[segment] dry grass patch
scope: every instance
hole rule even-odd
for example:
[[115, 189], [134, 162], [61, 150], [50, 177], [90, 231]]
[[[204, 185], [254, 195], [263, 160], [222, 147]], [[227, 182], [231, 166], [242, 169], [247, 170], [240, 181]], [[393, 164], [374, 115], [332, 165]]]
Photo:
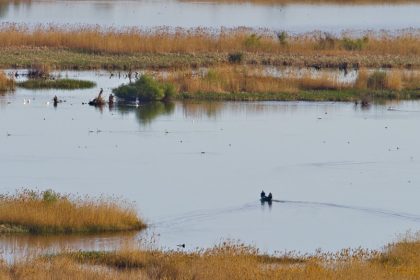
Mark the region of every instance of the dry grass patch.
[[396, 34], [383, 32], [365, 32], [359, 35], [344, 34], [340, 36], [335, 36], [327, 33], [317, 32], [295, 35], [282, 32], [244, 28], [223, 28], [219, 30], [202, 28], [186, 29], [179, 28], [175, 29], [162, 27], [151, 30], [145, 30], [134, 28], [123, 28], [119, 29], [111, 28], [94, 27], [42, 26], [32, 27], [18, 24], [2, 24], [0, 28], [0, 48], [33, 47], [62, 48], [98, 54], [102, 53], [117, 54], [152, 53], [218, 53], [227, 53], [236, 54], [241, 52], [275, 54], [302, 55], [340, 55], [344, 56], [356, 53], [362, 54], [391, 55], [420, 55], [420, 35], [418, 30], [402, 31]]
[[117, 199], [107, 198], [98, 198], [82, 197], [67, 195], [62, 195], [49, 190], [43, 192], [27, 190], [23, 190], [13, 194], [0, 195], [0, 223], [8, 229], [19, 228], [19, 232], [23, 231], [36, 234], [49, 233], [103, 232], [110, 231], [121, 231], [138, 230], [143, 229], [145, 225], [138, 216], [134, 207], [132, 204]]
[[4, 72], [0, 71], [0, 93], [3, 92], [10, 91], [15, 89], [15, 83], [13, 79], [8, 78]]
[[274, 77], [267, 74], [263, 68], [250, 68], [243, 66], [225, 66], [211, 68], [207, 71], [203, 72], [179, 71], [173, 71], [166, 75], [160, 77], [161, 80], [174, 84], [178, 92], [185, 93], [280, 93], [296, 93], [303, 90], [339, 90], [352, 88], [352, 84], [340, 81], [333, 75], [327, 73], [319, 75], [306, 74], [302, 76], [298, 74], [292, 74], [285, 77]]

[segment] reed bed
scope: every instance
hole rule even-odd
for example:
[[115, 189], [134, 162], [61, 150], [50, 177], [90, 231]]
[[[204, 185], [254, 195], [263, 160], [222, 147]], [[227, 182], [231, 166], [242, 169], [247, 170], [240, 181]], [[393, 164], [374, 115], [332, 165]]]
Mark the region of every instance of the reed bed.
[[2, 24], [0, 28], [0, 48], [17, 47], [34, 47], [65, 48], [83, 52], [120, 54], [135, 53], [194, 53], [233, 52], [266, 53], [279, 54], [284, 53], [291, 54], [296, 53], [317, 55], [322, 54], [335, 54], [358, 53], [388, 55], [420, 55], [420, 31], [415, 29], [402, 31], [396, 33], [378, 32], [365, 32], [359, 35], [343, 34], [339, 36], [318, 32], [296, 35], [267, 30], [257, 30], [246, 28], [222, 28], [218, 30], [202, 28], [187, 29], [162, 27], [149, 30], [134, 28], [106, 28], [91, 26], [68, 26], [42, 25], [34, 27], [16, 24]]
[[14, 80], [9, 78], [4, 72], [0, 71], [0, 93], [8, 91], [11, 91], [15, 89], [15, 82]]
[[313, 255], [301, 255], [294, 253], [290, 253], [280, 256], [270, 256], [262, 254], [256, 248], [237, 243], [228, 242], [206, 250], [197, 250], [191, 253], [186, 253], [179, 251], [140, 250], [133, 247], [129, 247], [112, 252], [69, 252], [54, 256], [23, 260], [13, 264], [0, 263], [0, 275], [5, 279], [173, 279], [198, 279], [202, 280], [213, 279], [418, 279], [420, 275], [420, 241], [416, 240], [405, 240], [390, 245], [383, 251], [372, 251], [360, 249], [351, 250], [347, 249], [333, 253], [320, 253]]
[[420, 68], [420, 29], [403, 30], [398, 32], [363, 32], [356, 34], [344, 33], [337, 36], [326, 33], [316, 32], [296, 35], [285, 32], [262, 29], [236, 28], [207, 29], [203, 28], [186, 29], [164, 27], [148, 29], [128, 28], [107, 28], [92, 26], [68, 26], [42, 25], [33, 27], [17, 24], [1, 24], [0, 29], [0, 68], [30, 68], [41, 62], [55, 69], [115, 69], [124, 70], [146, 68], [160, 69], [165, 68], [184, 69], [232, 64], [288, 66], [326, 68], [358, 68], [363, 67], [392, 68]]
[[[164, 82], [172, 84], [175, 86], [177, 92], [192, 97], [204, 94], [219, 96], [237, 96], [242, 93], [248, 93], [261, 94], [262, 98], [276, 95], [281, 96], [286, 99], [293, 99], [293, 95], [310, 98], [309, 94], [301, 95], [305, 92], [313, 92], [313, 98], [328, 98], [329, 101], [333, 95], [338, 95], [332, 100], [340, 100], [340, 94], [347, 102], [349, 97], [356, 100], [360, 94], [364, 92], [373, 92], [379, 95], [385, 92], [397, 94], [412, 92], [412, 98], [417, 98], [419, 94], [415, 94], [420, 88], [420, 74], [417, 72], [405, 71], [396, 69], [389, 71], [374, 71], [363, 69], [360, 70], [356, 81], [343, 81], [331, 73], [319, 71], [314, 71], [313, 73], [303, 72], [303, 74], [296, 72], [282, 76], [274, 76], [266, 73], [266, 69], [257, 67], [252, 68], [243, 66], [224, 66], [211, 68], [206, 71], [173, 71], [156, 77]], [[354, 95], [351, 97], [345, 94], [350, 92]], [[325, 91], [333, 94], [325, 95]], [[319, 91], [323, 92], [321, 97]]]
[[178, 92], [185, 93], [241, 93], [245, 92], [250, 93], [296, 93], [302, 90], [337, 90], [348, 89], [353, 86], [349, 83], [340, 81], [335, 77], [326, 73], [318, 77], [308, 74], [301, 76], [297, 74], [292, 74], [285, 77], [276, 77], [268, 75], [263, 68], [252, 68], [241, 66], [224, 66], [211, 68], [207, 71], [200, 72], [184, 71], [174, 71], [159, 77], [162, 80], [174, 84]]
[[41, 192], [41, 191], [22, 190], [12, 194], [0, 195], [0, 232], [24, 232], [36, 234], [51, 233], [101, 232], [138, 230], [143, 229], [145, 225], [138, 216], [133, 205], [115, 198], [108, 198], [102, 197], [98, 198], [82, 197], [67, 195], [62, 195], [49, 190]]

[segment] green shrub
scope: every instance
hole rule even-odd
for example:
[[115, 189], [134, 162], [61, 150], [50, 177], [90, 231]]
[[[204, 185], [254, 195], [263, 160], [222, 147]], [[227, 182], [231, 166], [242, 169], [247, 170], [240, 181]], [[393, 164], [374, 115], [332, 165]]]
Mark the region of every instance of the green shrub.
[[51, 189], [45, 190], [47, 191], [42, 192], [43, 201], [47, 203], [53, 203], [59, 200], [60, 199], [60, 195], [52, 190]]
[[134, 101], [138, 99], [140, 101], [157, 101], [168, 100], [174, 97], [177, 93], [175, 87], [171, 84], [163, 83], [158, 81], [147, 75], [143, 75], [134, 83], [130, 84], [121, 86], [115, 89], [113, 89], [113, 93], [119, 98], [126, 101]]
[[341, 44], [343, 48], [347, 50], [352, 51], [362, 50], [367, 43], [368, 42], [368, 38], [366, 35], [365, 37], [356, 39], [346, 38], [346, 37], [341, 40]]
[[287, 44], [287, 40], [288, 36], [287, 32], [283, 31], [278, 33], [277, 32], [277, 37], [281, 45], [285, 45]]
[[256, 48], [260, 46], [261, 42], [260, 43], [261, 38], [262, 37], [255, 34], [251, 34], [245, 39], [244, 44], [246, 48]]
[[382, 90], [382, 89], [386, 88], [386, 84], [387, 76], [385, 72], [381, 71], [375, 71], [375, 72], [371, 74], [368, 78], [367, 82], [367, 86], [369, 89]]
[[239, 52], [235, 52], [237, 53], [230, 53], [228, 56], [228, 61], [233, 64], [235, 63], [237, 64], [242, 63], [244, 57], [243, 53]]

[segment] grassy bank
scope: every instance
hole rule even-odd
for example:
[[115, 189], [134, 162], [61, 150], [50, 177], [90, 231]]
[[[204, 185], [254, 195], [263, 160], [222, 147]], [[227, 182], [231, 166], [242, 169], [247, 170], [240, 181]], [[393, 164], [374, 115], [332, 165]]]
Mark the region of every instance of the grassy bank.
[[69, 233], [84, 232], [89, 233], [98, 232], [117, 231], [140, 230], [146, 226], [139, 218], [133, 206], [118, 200], [102, 198], [97, 199], [86, 197], [81, 197], [66, 195], [61, 195], [50, 190], [42, 192], [25, 190], [12, 194], [0, 195], [0, 233], [22, 232], [35, 234], [54, 233]]
[[96, 83], [89, 81], [80, 80], [66, 79], [57, 79], [53, 80], [47, 79], [32, 79], [17, 83], [17, 86], [22, 87], [28, 89], [65, 89], [69, 90], [76, 89], [84, 89], [96, 87]]
[[337, 67], [343, 68], [362, 67], [393, 67], [420, 68], [420, 36], [418, 30], [401, 32], [396, 34], [365, 32], [356, 36], [345, 34], [338, 36], [317, 32], [306, 34], [294, 35], [283, 32], [264, 30], [255, 30], [243, 28], [214, 30], [201, 28], [193, 29], [156, 29], [148, 31], [133, 28], [129, 29], [103, 29], [95, 27], [43, 27], [31, 28], [20, 25], [1, 25], [0, 30], [0, 67], [30, 68], [35, 63], [41, 62], [62, 69], [95, 69], [99, 68], [114, 69], [163, 68], [179, 68], [238, 63], [254, 65], [299, 66], [328, 68]]
[[238, 244], [223, 244], [207, 250], [200, 250], [190, 253], [175, 251], [166, 252], [149, 250], [143, 251], [131, 247], [113, 252], [85, 252], [65, 253], [55, 256], [40, 258], [33, 260], [23, 260], [12, 265], [8, 265], [0, 262], [0, 277], [7, 279], [28, 279], [175, 279], [281, 279], [420, 279], [420, 242], [415, 240], [405, 240], [388, 246], [385, 250], [379, 252], [359, 249], [355, 250], [344, 250], [334, 253], [319, 253], [315, 255], [308, 255], [288, 254], [277, 257], [262, 255], [255, 248]]

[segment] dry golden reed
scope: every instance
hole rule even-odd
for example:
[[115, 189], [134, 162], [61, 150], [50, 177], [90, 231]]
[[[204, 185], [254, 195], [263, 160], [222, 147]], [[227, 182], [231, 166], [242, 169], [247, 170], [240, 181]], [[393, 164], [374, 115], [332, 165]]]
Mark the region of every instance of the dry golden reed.
[[115, 231], [138, 230], [144, 228], [145, 224], [140, 220], [133, 205], [116, 199], [106, 198], [99, 198], [81, 197], [66, 195], [62, 195], [49, 190], [43, 192], [27, 190], [22, 190], [14, 194], [0, 195], [0, 230], [12, 232], [17, 231], [39, 234], [44, 233], [96, 232]]
[[0, 28], [0, 48], [38, 47], [43, 48], [62, 48], [85, 52], [119, 54], [142, 53], [218, 53], [239, 52], [277, 54], [292, 54], [317, 55], [321, 54], [340, 55], [355, 53], [383, 55], [420, 55], [420, 35], [418, 30], [402, 31], [396, 34], [380, 33], [366, 33], [361, 36], [354, 38], [345, 34], [337, 37], [324, 33], [315, 33], [296, 35], [285, 35], [267, 30], [257, 30], [241, 28], [213, 30], [204, 28], [186, 29], [178, 28], [174, 29], [162, 27], [150, 30], [143, 30], [135, 28], [124, 28], [120, 29], [85, 26], [80, 27], [64, 26], [43, 26], [29, 27], [25, 25], [11, 24], [2, 24]]
[[112, 252], [69, 252], [55, 256], [40, 258], [29, 258], [10, 265], [0, 262], [0, 276], [4, 279], [185, 279], [214, 280], [257, 279], [420, 279], [420, 241], [416, 240], [406, 240], [390, 245], [383, 251], [372, 251], [360, 249], [351, 250], [345, 249], [335, 253], [322, 253], [310, 255], [287, 254], [283, 256], [273, 256], [263, 255], [255, 248], [241, 244], [228, 242], [206, 250], [200, 250], [190, 253], [175, 251], [166, 252], [151, 250], [141, 250], [131, 247]]
[[[405, 90], [417, 90], [420, 85], [420, 74], [408, 74], [412, 72], [395, 69], [388, 71], [369, 71], [363, 68], [359, 70], [358, 78], [354, 81], [345, 81], [339, 80], [338, 76], [331, 73], [321, 71], [312, 73], [307, 73], [299, 74], [298, 72], [276, 77], [266, 73], [264, 68], [258, 67], [234, 66], [211, 67], [208, 71], [196, 71], [186, 70], [172, 71], [158, 77], [161, 81], [173, 83], [179, 93], [286, 93], [296, 93], [300, 91], [311, 90], [339, 90], [348, 89], [365, 90], [365, 89], [398, 91]], [[368, 85], [368, 81], [379, 72], [383, 80], [380, 88], [373, 88]]]
[[10, 91], [15, 89], [15, 84], [14, 80], [8, 77], [7, 76], [4, 72], [0, 71], [0, 93], [3, 92]]

